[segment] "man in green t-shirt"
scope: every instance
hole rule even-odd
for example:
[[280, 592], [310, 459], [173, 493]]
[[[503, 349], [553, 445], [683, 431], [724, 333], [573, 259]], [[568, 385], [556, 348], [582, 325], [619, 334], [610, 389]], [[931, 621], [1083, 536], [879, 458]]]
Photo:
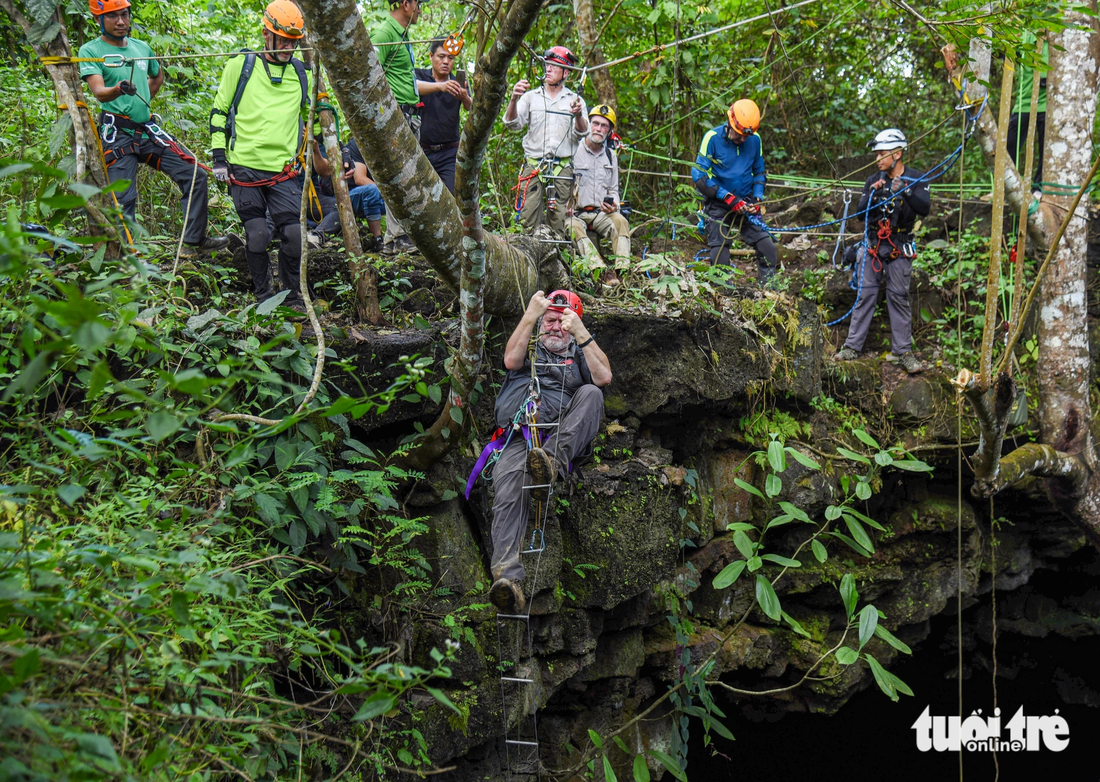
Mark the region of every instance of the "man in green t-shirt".
[[[1018, 77], [1013, 112], [1010, 116], [1008, 129], [1007, 148], [1014, 163], [1020, 168], [1026, 160], [1026, 141], [1029, 128], [1031, 98], [1035, 77], [1040, 78], [1040, 84], [1036, 116], [1036, 147], [1032, 186], [1037, 192], [1041, 192], [1045, 130], [1045, 117], [1047, 105], [1046, 86], [1046, 71], [1036, 72], [1033, 68], [1021, 65], [1018, 69]], [[1033, 34], [1025, 32], [1021, 38], [1022, 47], [1035, 51], [1037, 40]], [[1044, 40], [1040, 57], [1044, 64], [1049, 62], [1048, 44]]]
[[[414, 75], [414, 62], [413, 49], [409, 41], [409, 28], [418, 21], [421, 10], [421, 0], [389, 0], [390, 16], [372, 30], [370, 35], [393, 95], [418, 141], [421, 121], [420, 87], [428, 83], [417, 81]], [[416, 251], [415, 247], [399, 223], [392, 215], [387, 215], [384, 243], [384, 253], [391, 254]], [[433, 83], [429, 89], [436, 89]]]
[[130, 0], [89, 0], [89, 9], [100, 26], [101, 36], [80, 47], [78, 57], [95, 60], [124, 58], [122, 67], [109, 67], [107, 62], [80, 62], [80, 74], [103, 108], [99, 118], [103, 152], [109, 180], [127, 179], [131, 184], [118, 200], [127, 218], [134, 220], [137, 196], [136, 174], [139, 161], [164, 173], [173, 179], [182, 192], [181, 204], [185, 217], [182, 255], [189, 257], [225, 248], [229, 240], [224, 237], [207, 237], [208, 205], [207, 177], [192, 154], [152, 121], [151, 103], [164, 81], [165, 75], [147, 44], [129, 37], [131, 18]]
[[[299, 309], [304, 307], [300, 286], [301, 233], [299, 219], [302, 189], [294, 168], [303, 132], [302, 111], [308, 108], [312, 80], [303, 63], [292, 56], [304, 35], [304, 17], [292, 0], [272, 0], [263, 13], [264, 52], [233, 56], [224, 67], [211, 113], [210, 123], [214, 178], [229, 183], [229, 191], [246, 233], [245, 252], [257, 298], [262, 301], [274, 295], [267, 249], [272, 237], [268, 215], [279, 238], [278, 269], [281, 287], [289, 292], [284, 304]], [[245, 74], [244, 69], [250, 63], [252, 72]]]

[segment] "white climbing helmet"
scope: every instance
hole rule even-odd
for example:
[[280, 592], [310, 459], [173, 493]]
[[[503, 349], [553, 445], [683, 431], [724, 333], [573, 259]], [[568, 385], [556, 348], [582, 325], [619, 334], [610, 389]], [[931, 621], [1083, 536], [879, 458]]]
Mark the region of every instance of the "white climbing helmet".
[[889, 128], [877, 134], [874, 140], [871, 144], [872, 150], [876, 152], [886, 150], [903, 149], [907, 149], [907, 140], [905, 134], [897, 128]]

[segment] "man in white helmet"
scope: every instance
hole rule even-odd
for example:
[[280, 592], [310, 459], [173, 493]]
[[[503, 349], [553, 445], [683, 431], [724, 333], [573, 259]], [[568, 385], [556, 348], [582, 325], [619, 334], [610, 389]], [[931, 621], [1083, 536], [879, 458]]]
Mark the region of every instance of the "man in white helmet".
[[909, 300], [910, 277], [915, 249], [912, 233], [917, 219], [929, 213], [931, 205], [929, 187], [922, 172], [905, 165], [903, 158], [907, 143], [904, 133], [893, 128], [880, 132], [871, 144], [879, 171], [867, 178], [856, 214], [868, 222], [864, 240], [856, 254], [854, 276], [858, 287], [857, 298], [847, 339], [835, 358], [840, 361], [857, 359], [864, 346], [878, 299], [879, 290], [885, 281], [887, 310], [890, 318], [892, 353], [908, 373], [918, 373], [923, 367], [913, 353], [911, 312]]

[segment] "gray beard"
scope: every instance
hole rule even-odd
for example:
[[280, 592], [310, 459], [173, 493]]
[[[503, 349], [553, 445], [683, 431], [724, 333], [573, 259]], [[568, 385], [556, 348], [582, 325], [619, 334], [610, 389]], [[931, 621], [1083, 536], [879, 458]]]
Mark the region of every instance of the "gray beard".
[[549, 335], [544, 335], [542, 341], [545, 348], [556, 354], [564, 354], [567, 350], [572, 340], [571, 336], [558, 337]]

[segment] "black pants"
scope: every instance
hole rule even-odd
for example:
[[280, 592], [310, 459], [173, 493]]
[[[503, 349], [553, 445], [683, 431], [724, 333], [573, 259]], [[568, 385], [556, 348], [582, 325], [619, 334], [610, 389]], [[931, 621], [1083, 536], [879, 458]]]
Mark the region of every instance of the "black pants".
[[[1017, 166], [1022, 177], [1023, 173], [1022, 167], [1026, 162], [1026, 141], [1029, 128], [1030, 115], [1026, 113], [1012, 113], [1010, 117], [1008, 129], [1007, 146], [1008, 151], [1013, 161]], [[1043, 181], [1043, 156], [1045, 132], [1045, 112], [1038, 112], [1036, 116], [1036, 141], [1037, 145], [1032, 183], [1036, 185]]]
[[181, 190], [181, 207], [187, 220], [182, 240], [189, 244], [199, 245], [206, 236], [208, 215], [207, 173], [194, 163], [184, 161], [177, 153], [145, 136], [137, 139], [118, 129], [111, 143], [103, 142], [104, 153], [137, 144], [136, 150], [113, 160], [107, 167], [108, 178], [111, 183], [121, 179], [129, 179], [130, 185], [118, 198], [119, 204], [127, 218], [132, 221], [135, 217], [137, 196], [137, 172], [139, 163], [143, 163], [164, 173], [172, 179]]
[[[267, 249], [273, 234], [267, 219], [269, 213], [275, 236], [279, 237], [278, 267], [282, 289], [290, 290], [285, 303], [301, 302], [299, 268], [301, 256], [301, 235], [299, 221], [302, 187], [295, 177], [269, 185], [247, 187], [231, 183], [229, 191], [246, 233], [246, 255], [257, 298], [262, 301], [274, 295], [270, 271], [270, 260]], [[244, 182], [254, 182], [270, 179], [275, 173], [238, 166], [231, 166], [232, 178]]]
[[447, 189], [453, 194], [455, 186], [456, 163], [458, 147], [429, 152], [425, 152], [427, 158]]

